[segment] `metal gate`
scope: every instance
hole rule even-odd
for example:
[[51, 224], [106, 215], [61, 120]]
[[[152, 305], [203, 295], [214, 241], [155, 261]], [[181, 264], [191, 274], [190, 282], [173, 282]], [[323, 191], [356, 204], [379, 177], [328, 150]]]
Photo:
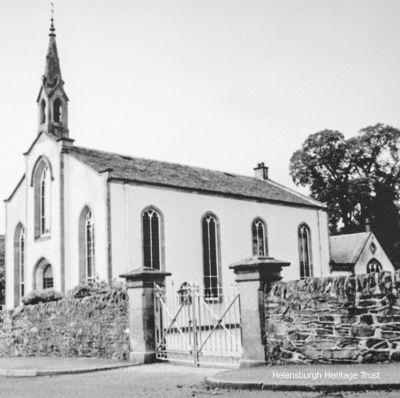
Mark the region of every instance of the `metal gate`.
[[238, 292], [234, 289], [226, 294], [216, 294], [212, 296], [205, 296], [202, 288], [196, 284], [186, 285], [177, 292], [168, 292], [166, 288], [155, 285], [156, 357], [161, 360], [171, 360], [191, 362], [198, 366], [202, 363], [238, 364], [241, 356], [240, 296]]

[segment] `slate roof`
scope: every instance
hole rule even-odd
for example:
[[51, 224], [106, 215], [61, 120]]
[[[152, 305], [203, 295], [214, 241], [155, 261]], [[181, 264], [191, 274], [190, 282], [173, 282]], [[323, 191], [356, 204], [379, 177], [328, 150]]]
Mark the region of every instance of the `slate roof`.
[[302, 206], [325, 209], [325, 205], [289, 189], [271, 180], [266, 180], [219, 171], [154, 160], [133, 157], [75, 146], [71, 146], [68, 150], [70, 154], [98, 172], [108, 171], [110, 180], [116, 180], [169, 187], [193, 191], [220, 194], [241, 198], [249, 198], [264, 201], [284, 203], [290, 205]]
[[360, 232], [362, 233], [347, 234], [332, 236], [329, 237], [331, 263], [340, 264], [352, 264], [354, 265], [357, 261], [368, 239], [372, 233], [370, 232]]

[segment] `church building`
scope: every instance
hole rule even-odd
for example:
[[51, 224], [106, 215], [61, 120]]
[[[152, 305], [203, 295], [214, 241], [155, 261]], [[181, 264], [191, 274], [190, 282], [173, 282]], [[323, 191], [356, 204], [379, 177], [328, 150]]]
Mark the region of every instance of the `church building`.
[[243, 258], [253, 256], [268, 256], [291, 263], [283, 272], [285, 280], [329, 275], [329, 245], [326, 207], [320, 203], [285, 187], [269, 179], [267, 167], [262, 163], [258, 164], [253, 177], [159, 161], [139, 158], [77, 146], [68, 129], [68, 98], [64, 89], [56, 43], [55, 29], [52, 18], [45, 70], [37, 99], [38, 115], [37, 131], [32, 143], [24, 153], [25, 173], [5, 202], [6, 206], [6, 307], [11, 308], [20, 304], [23, 296], [32, 291], [53, 287], [58, 291], [66, 292], [84, 280], [111, 280], [138, 267], [149, 267], [170, 272], [169, 282], [177, 291], [184, 282], [198, 282], [209, 297], [215, 297], [234, 282], [234, 275], [229, 265]]

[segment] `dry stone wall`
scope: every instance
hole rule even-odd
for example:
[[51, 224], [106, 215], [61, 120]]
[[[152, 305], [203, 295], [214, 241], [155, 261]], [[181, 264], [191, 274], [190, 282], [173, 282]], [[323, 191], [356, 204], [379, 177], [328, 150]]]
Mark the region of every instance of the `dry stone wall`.
[[400, 272], [391, 273], [387, 272], [364, 275], [305, 279], [291, 282], [278, 282], [266, 286], [264, 295], [265, 311], [265, 338], [266, 360], [268, 364], [296, 363], [373, 362], [400, 361]]
[[10, 311], [4, 311], [0, 313], [0, 356], [60, 356], [69, 357], [78, 356], [111, 358], [121, 360], [127, 359], [129, 354], [128, 295], [123, 291], [113, 291], [106, 294], [86, 297], [82, 299], [69, 298], [53, 302], [18, 307]]

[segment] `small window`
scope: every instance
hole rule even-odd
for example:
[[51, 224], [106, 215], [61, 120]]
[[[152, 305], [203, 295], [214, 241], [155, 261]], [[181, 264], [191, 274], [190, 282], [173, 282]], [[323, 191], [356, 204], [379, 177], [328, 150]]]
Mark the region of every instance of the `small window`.
[[60, 99], [58, 97], [54, 102], [53, 106], [54, 122], [61, 123], [62, 121], [62, 103]]
[[252, 252], [253, 256], [268, 256], [267, 241], [267, 230], [266, 225], [259, 217], [253, 221], [252, 226]]
[[298, 237], [300, 268], [300, 279], [308, 278], [313, 276], [312, 267], [311, 244], [311, 235], [309, 227], [305, 224], [301, 224], [298, 229]]
[[160, 238], [160, 216], [158, 212], [154, 209], [151, 208], [143, 212], [142, 218], [143, 236], [143, 251], [144, 267], [147, 267], [160, 270], [160, 259], [161, 255]]
[[211, 214], [206, 214], [202, 220], [202, 231], [203, 253], [203, 267], [204, 289], [204, 294], [206, 298], [218, 298], [220, 293], [219, 288], [220, 288], [219, 271], [219, 250], [218, 223], [217, 218]]
[[48, 265], [47, 265], [43, 272], [43, 289], [52, 288], [54, 285], [53, 281], [53, 277], [52, 268], [50, 264]]
[[381, 263], [376, 259], [374, 258], [370, 260], [367, 265], [367, 273], [371, 273], [382, 272], [383, 269]]

